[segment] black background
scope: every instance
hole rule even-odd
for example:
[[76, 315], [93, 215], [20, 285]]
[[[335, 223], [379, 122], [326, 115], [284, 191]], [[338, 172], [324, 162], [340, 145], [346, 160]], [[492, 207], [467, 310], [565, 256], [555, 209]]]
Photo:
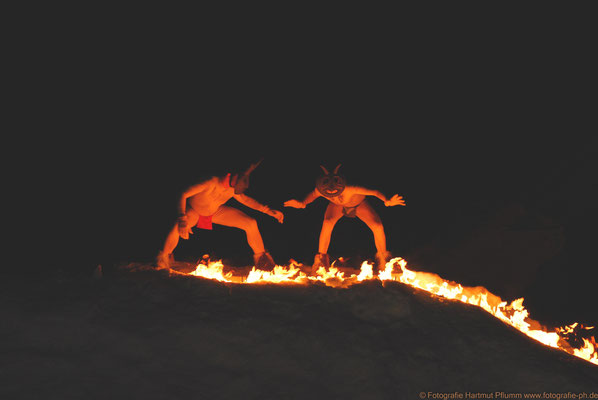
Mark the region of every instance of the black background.
[[[279, 264], [292, 258], [308, 264], [312, 261], [326, 203], [321, 198], [304, 210], [283, 209], [282, 202], [291, 198], [301, 199], [312, 189], [321, 163], [331, 168], [340, 163], [349, 181], [405, 198], [408, 207], [385, 208], [375, 198], [371, 201], [384, 223], [390, 252], [407, 258], [423, 246], [440, 246], [508, 204], [519, 204], [565, 228], [565, 248], [538, 276], [542, 286], [525, 298], [540, 312], [595, 319], [592, 291], [595, 287], [593, 249], [596, 239], [596, 158], [592, 68], [581, 30], [564, 32], [556, 26], [522, 28], [516, 32], [501, 24], [485, 27], [483, 19], [466, 26], [452, 21], [443, 23], [414, 24], [363, 32], [358, 25], [318, 36], [300, 27], [282, 36], [255, 27], [248, 31], [201, 28], [194, 41], [185, 36], [192, 27], [182, 26], [166, 35], [159, 26], [132, 26], [129, 32], [96, 29], [79, 40], [73, 32], [65, 32], [68, 41], [40, 40], [42, 71], [31, 65], [30, 80], [40, 93], [34, 100], [43, 110], [28, 117], [47, 134], [36, 140], [21, 162], [32, 169], [25, 234], [19, 236], [25, 265], [12, 271], [63, 271], [88, 275], [98, 263], [106, 269], [125, 262], [152, 262], [175, 218], [177, 201], [182, 190], [206, 176], [245, 166], [263, 157], [264, 161], [254, 173], [248, 195], [285, 213], [285, 224], [237, 205], [257, 219], [266, 245]], [[198, 231], [174, 253], [178, 258], [193, 259], [207, 253], [236, 265], [249, 265], [252, 255], [242, 232], [218, 227], [212, 232]], [[360, 221], [342, 219], [334, 230], [330, 252], [333, 257], [372, 258], [375, 252], [372, 235]], [[556, 300], [546, 300], [548, 291], [567, 304], [558, 312]], [[435, 272], [434, 264], [418, 267]], [[491, 282], [473, 282], [490, 287]]]

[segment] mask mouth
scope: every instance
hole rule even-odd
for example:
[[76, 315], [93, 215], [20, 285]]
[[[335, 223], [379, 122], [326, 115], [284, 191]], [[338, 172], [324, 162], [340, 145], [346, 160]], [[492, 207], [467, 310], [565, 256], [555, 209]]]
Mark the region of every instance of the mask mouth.
[[340, 196], [343, 192], [346, 186], [346, 181], [344, 177], [335, 173], [333, 174], [329, 173], [318, 178], [316, 182], [316, 188], [323, 196], [328, 197], [335, 197]]
[[340, 195], [340, 194], [344, 191], [339, 189], [331, 190], [325, 190], [327, 189], [322, 190], [318, 189], [318, 190], [323, 196], [328, 197], [336, 197]]

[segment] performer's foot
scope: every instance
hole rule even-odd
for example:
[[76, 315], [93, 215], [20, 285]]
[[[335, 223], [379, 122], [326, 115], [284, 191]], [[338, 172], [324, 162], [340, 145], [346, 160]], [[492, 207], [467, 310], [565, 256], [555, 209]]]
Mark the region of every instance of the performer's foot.
[[377, 270], [384, 270], [386, 266], [386, 263], [390, 260], [391, 256], [390, 252], [386, 251], [381, 251], [383, 252], [377, 252], [376, 255], [376, 264]]
[[162, 251], [160, 251], [157, 257], [156, 261], [157, 265], [157, 269], [170, 269], [171, 265], [173, 264], [174, 260], [173, 254], [167, 254]]
[[329, 269], [330, 265], [330, 259], [328, 254], [326, 253], [317, 253], [314, 258], [314, 261], [312, 269], [315, 272], [318, 268], [323, 267], [327, 269]]
[[257, 269], [266, 270], [272, 270], [275, 266], [276, 265], [271, 255], [266, 251], [265, 252], [256, 254], [254, 254], [254, 264]]

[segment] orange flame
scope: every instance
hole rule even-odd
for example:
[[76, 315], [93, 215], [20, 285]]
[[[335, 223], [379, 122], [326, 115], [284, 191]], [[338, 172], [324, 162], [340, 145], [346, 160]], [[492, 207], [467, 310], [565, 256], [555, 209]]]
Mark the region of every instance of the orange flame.
[[[190, 275], [232, 283], [255, 284], [264, 283], [287, 284], [308, 284], [314, 282], [322, 282], [328, 286], [345, 288], [366, 280], [378, 279], [384, 281], [393, 280], [426, 291], [435, 295], [473, 305], [481, 308], [505, 323], [514, 327], [528, 336], [548, 346], [562, 350], [592, 363], [598, 365], [598, 348], [594, 337], [587, 339], [583, 338], [583, 347], [573, 349], [565, 339], [566, 336], [573, 334], [580, 329], [590, 329], [594, 327], [584, 327], [576, 323], [551, 330], [545, 329], [536, 321], [530, 318], [528, 312], [523, 305], [524, 298], [516, 299], [509, 304], [483, 287], [464, 287], [457, 283], [445, 280], [436, 274], [412, 271], [406, 268], [407, 262], [401, 258], [394, 258], [387, 263], [376, 277], [373, 273], [373, 265], [367, 261], [363, 263], [359, 274], [347, 276], [333, 265], [328, 269], [320, 267], [314, 275], [308, 275], [301, 271], [298, 264], [293, 262], [287, 267], [278, 265], [271, 271], [263, 271], [253, 267], [246, 277], [235, 277], [232, 272], [224, 273], [224, 267], [221, 261], [211, 262], [207, 265], [200, 263]], [[170, 270], [175, 273], [182, 274], [176, 271]]]

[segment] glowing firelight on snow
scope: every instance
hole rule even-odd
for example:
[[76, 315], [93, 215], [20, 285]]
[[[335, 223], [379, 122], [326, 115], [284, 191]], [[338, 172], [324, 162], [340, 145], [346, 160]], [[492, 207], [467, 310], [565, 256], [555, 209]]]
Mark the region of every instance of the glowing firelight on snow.
[[[445, 280], [436, 274], [412, 271], [406, 268], [407, 262], [401, 258], [395, 258], [387, 262], [384, 269], [374, 276], [372, 263], [364, 262], [358, 275], [353, 274], [347, 276], [333, 265], [328, 269], [320, 267], [314, 275], [308, 275], [301, 271], [299, 264], [293, 262], [287, 267], [278, 265], [271, 271], [263, 271], [253, 267], [246, 277], [233, 276], [233, 272], [224, 273], [224, 266], [221, 261], [209, 261], [207, 265], [200, 263], [189, 275], [231, 283], [248, 284], [270, 283], [281, 284], [308, 284], [314, 282], [321, 282], [327, 286], [345, 288], [366, 280], [378, 279], [382, 281], [397, 281], [441, 297], [459, 301], [479, 307], [505, 323], [514, 327], [528, 336], [548, 346], [562, 350], [595, 364], [598, 365], [598, 346], [594, 337], [583, 338], [583, 347], [573, 348], [564, 338], [581, 329], [589, 330], [594, 327], [584, 327], [577, 323], [551, 330], [544, 328], [536, 321], [531, 319], [523, 305], [523, 298], [514, 300], [509, 304], [483, 287], [465, 287], [457, 283]], [[182, 274], [178, 271], [170, 270], [174, 273]]]

